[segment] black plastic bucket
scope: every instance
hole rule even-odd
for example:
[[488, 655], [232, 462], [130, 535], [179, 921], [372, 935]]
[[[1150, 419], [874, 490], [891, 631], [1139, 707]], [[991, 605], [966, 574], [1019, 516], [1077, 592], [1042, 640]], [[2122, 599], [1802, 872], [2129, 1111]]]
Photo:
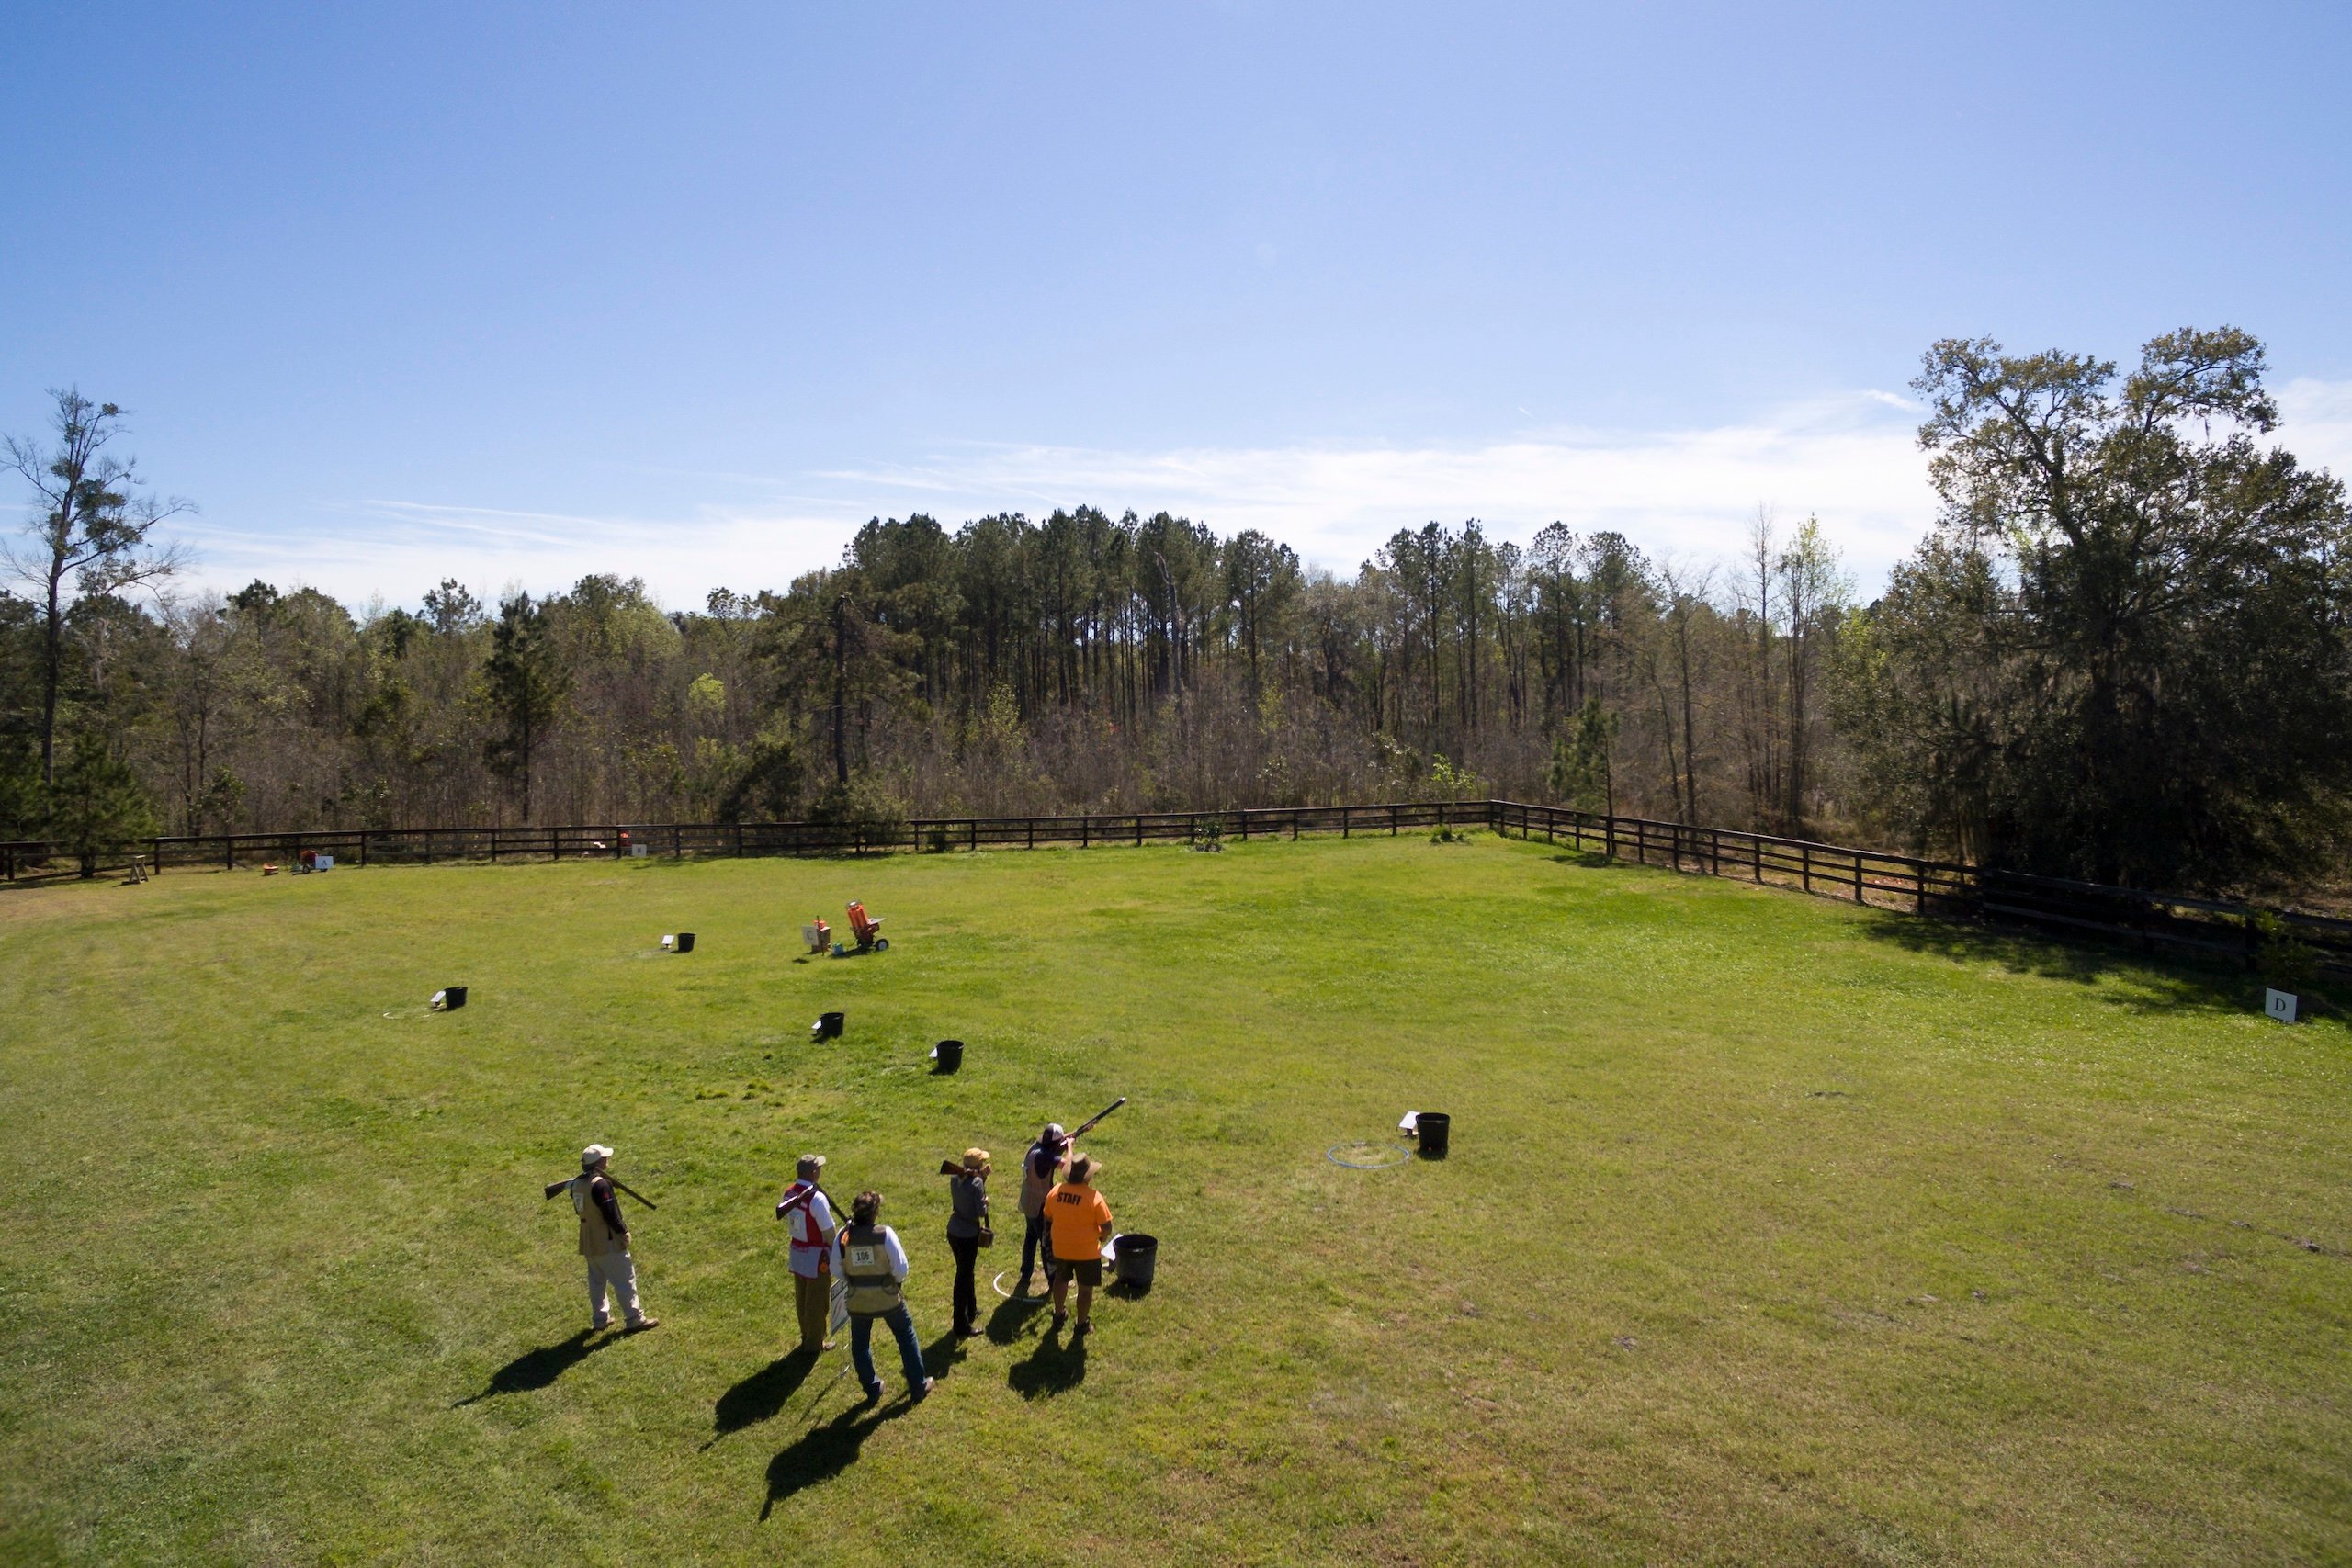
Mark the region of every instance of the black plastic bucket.
[[1156, 1265], [1157, 1239], [1150, 1235], [1137, 1233], [1121, 1234], [1115, 1240], [1114, 1273], [1116, 1280], [1138, 1290], [1149, 1288], [1153, 1280]]
[[695, 938], [692, 931], [680, 931], [675, 936], [675, 952], [682, 954], [690, 953], [694, 950]]
[[1417, 1135], [1422, 1157], [1432, 1159], [1444, 1158], [1448, 1153], [1450, 1134], [1450, 1116], [1445, 1113], [1419, 1111], [1416, 1120]]
[[935, 1046], [936, 1071], [939, 1075], [953, 1074], [959, 1070], [963, 1059], [964, 1043], [959, 1040], [940, 1040]]
[[445, 987], [441, 993], [441, 1007], [443, 1010], [453, 1010], [466, 1006], [468, 988], [463, 986]]
[[822, 1014], [812, 1027], [812, 1040], [820, 1042], [824, 1040], [842, 1036], [844, 1032], [844, 1013], [841, 1011], [829, 1011]]

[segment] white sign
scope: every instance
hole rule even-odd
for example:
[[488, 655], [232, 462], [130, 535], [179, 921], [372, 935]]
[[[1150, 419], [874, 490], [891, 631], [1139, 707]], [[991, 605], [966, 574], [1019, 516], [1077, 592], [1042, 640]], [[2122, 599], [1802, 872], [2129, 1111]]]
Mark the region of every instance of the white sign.
[[2265, 988], [2266, 1011], [2268, 1016], [2282, 1022], [2291, 1023], [2296, 1022], [2299, 998], [2295, 994], [2283, 992], [2274, 988]]
[[648, 854], [648, 846], [641, 843], [635, 843], [630, 846], [632, 858], [645, 858]]
[[334, 857], [330, 854], [322, 854], [314, 856], [314, 867], [316, 871], [324, 872], [333, 869], [334, 863]]

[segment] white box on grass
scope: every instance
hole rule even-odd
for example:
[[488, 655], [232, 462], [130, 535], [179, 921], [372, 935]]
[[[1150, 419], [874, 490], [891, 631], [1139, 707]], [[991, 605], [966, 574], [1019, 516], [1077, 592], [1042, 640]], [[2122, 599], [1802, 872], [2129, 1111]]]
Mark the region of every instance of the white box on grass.
[[334, 857], [330, 854], [322, 853], [314, 856], [314, 870], [323, 872], [333, 869], [334, 863]]
[[2266, 988], [2265, 998], [2266, 1011], [2268, 1016], [2281, 1022], [2293, 1023], [2297, 1020], [2299, 998], [2297, 995], [2272, 988]]

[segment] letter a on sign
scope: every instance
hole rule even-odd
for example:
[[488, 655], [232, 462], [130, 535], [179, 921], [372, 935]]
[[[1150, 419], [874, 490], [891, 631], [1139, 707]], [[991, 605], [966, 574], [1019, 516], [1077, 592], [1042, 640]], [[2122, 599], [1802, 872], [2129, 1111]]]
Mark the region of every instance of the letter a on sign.
[[2291, 1023], [2296, 1022], [2299, 998], [2296, 995], [2273, 988], [2266, 988], [2266, 1011], [2268, 1016], [2281, 1022]]

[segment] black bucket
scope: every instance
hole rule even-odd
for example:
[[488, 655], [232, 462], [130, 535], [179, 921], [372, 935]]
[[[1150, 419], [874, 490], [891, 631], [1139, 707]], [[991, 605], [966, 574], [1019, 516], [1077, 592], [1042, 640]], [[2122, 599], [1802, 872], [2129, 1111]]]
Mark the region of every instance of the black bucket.
[[935, 1046], [936, 1073], [943, 1075], [953, 1074], [959, 1070], [963, 1058], [964, 1043], [961, 1040], [940, 1040]]
[[1151, 1235], [1136, 1233], [1120, 1235], [1115, 1240], [1114, 1272], [1115, 1280], [1138, 1291], [1147, 1289], [1152, 1284], [1156, 1265], [1157, 1239]]
[[812, 1041], [820, 1042], [827, 1039], [841, 1037], [844, 1031], [844, 1013], [841, 1011], [829, 1011], [820, 1015], [820, 1019], [812, 1025]]
[[674, 952], [682, 954], [690, 953], [694, 950], [695, 938], [694, 933], [690, 931], [676, 932]]
[[466, 1005], [468, 990], [464, 986], [445, 987], [440, 994], [439, 1002], [442, 1010], [454, 1010]]
[[1431, 1159], [1444, 1158], [1448, 1154], [1450, 1134], [1450, 1115], [1422, 1111], [1417, 1114], [1416, 1131], [1422, 1157]]

